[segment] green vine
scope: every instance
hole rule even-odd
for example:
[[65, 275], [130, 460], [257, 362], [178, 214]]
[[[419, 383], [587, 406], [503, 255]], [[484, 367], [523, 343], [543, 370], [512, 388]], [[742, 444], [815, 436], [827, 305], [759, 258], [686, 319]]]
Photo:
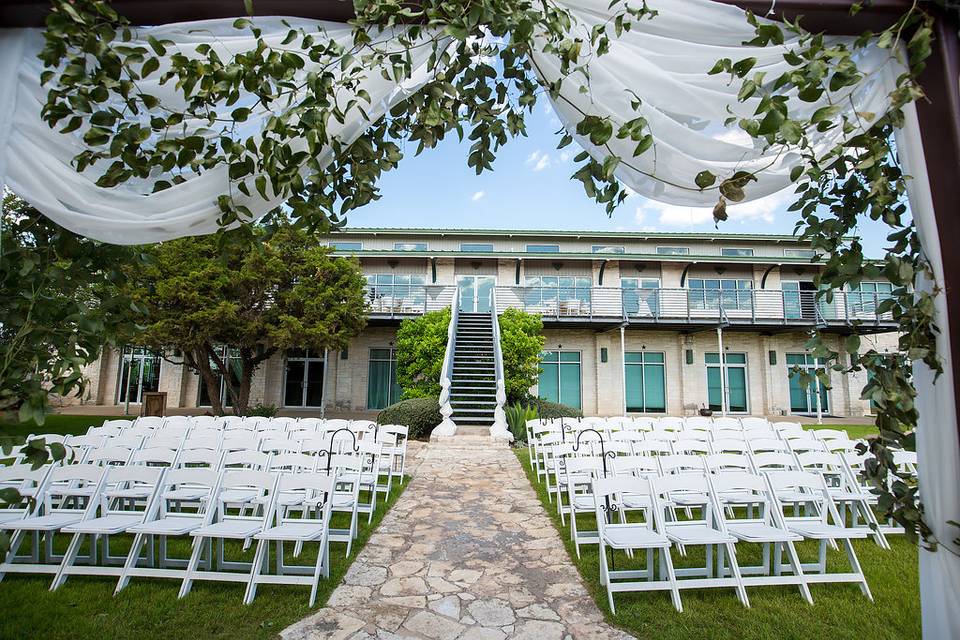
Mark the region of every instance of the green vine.
[[[556, 99], [566, 77], [577, 76], [589, 93], [589, 61], [608, 52], [611, 42], [640, 21], [657, 18], [645, 4], [614, 0], [611, 19], [589, 30], [589, 43], [577, 35], [573, 14], [549, 0], [356, 0], [351, 42], [338, 44], [322, 31], [292, 27], [280, 46], [266, 43], [255, 19], [239, 18], [233, 28], [254, 38], [254, 47], [225, 59], [208, 43], [183, 52], [163, 39], [135, 45], [136, 31], [103, 0], [55, 0], [47, 22], [43, 82], [50, 88], [42, 115], [51, 127], [80, 133], [89, 147], [73, 159], [78, 170], [100, 167], [99, 185], [111, 187], [135, 178], [150, 180], [158, 191], [191, 176], [226, 165], [232, 187], [218, 199], [223, 226], [252, 218], [241, 197], [254, 193], [287, 202], [299, 224], [315, 228], [339, 227], [347, 212], [379, 198], [378, 179], [403, 159], [403, 143], [414, 145], [418, 154], [452, 134], [470, 141], [467, 163], [479, 173], [491, 169], [498, 150], [512, 138], [525, 134], [525, 118], [545, 91]], [[756, 34], [751, 46], [781, 45], [793, 34], [797, 44], [782, 55], [791, 69], [775, 79], [754, 71], [755, 59], [721, 60], [703, 73], [726, 74], [740, 85], [739, 100], [760, 98], [753, 117], [727, 121], [780, 155], [788, 150], [802, 158], [790, 177], [796, 186], [797, 233], [814, 244], [822, 270], [817, 277], [825, 303], [831, 302], [832, 292], [883, 275], [895, 288], [877, 309], [899, 322], [901, 358], [861, 350], [855, 335], [836, 350], [816, 331], [807, 346], [828, 364], [815, 375], [827, 383], [828, 370], [870, 372], [863, 396], [876, 403], [879, 434], [868, 446], [874, 455], [866, 471], [887, 514], [934, 549], [938, 543], [924, 519], [914, 479], [897, 471], [890, 451], [905, 444], [918, 419], [909, 363], [921, 361], [939, 373], [932, 292], [918, 286], [918, 278], [934, 281], [905, 202], [907, 180], [898, 162], [892, 134], [903, 125], [903, 108], [924, 95], [917, 79], [931, 50], [934, 18], [916, 3], [889, 28], [851, 40], [806, 33], [796, 23], [772, 23], [747, 14]], [[839, 104], [829, 104], [806, 118], [789, 112], [788, 92], [810, 103], [862, 81], [856, 55], [873, 43], [903, 59], [905, 71], [897, 80], [888, 113], [844, 115]], [[370, 108], [371, 99], [360, 85], [374, 73], [400, 83], [414, 75], [413, 54], [427, 51], [434, 77], [351, 142], [339, 139], [334, 130], [353, 112]], [[632, 161], [615, 155], [598, 158], [580, 152], [573, 178], [581, 182], [587, 194], [612, 213], [630, 192], [614, 177], [617, 167]], [[642, 115], [619, 124], [604, 116], [582, 114], [575, 131], [603, 149], [613, 139], [634, 143], [633, 157], [656, 151], [653, 138]], [[691, 189], [717, 191], [716, 221], [725, 220], [727, 203], [745, 200], [756, 173], [736, 171], [718, 177], [707, 168], [692, 177]], [[886, 254], [880, 262], [865, 259], [860, 242], [847, 239], [866, 216], [890, 226]], [[544, 85], [532, 56], [540, 51], [560, 58], [560, 80]], [[840, 142], [826, 152], [815, 150], [810, 137], [830, 131], [842, 133]], [[140, 88], [153, 76], [178, 97], [166, 102]], [[243, 135], [245, 120], [269, 114], [261, 136]], [[204, 123], [203, 134], [183, 128], [185, 122]], [[573, 141], [568, 133], [560, 139], [561, 148]], [[870, 10], [851, 2], [851, 11]]]

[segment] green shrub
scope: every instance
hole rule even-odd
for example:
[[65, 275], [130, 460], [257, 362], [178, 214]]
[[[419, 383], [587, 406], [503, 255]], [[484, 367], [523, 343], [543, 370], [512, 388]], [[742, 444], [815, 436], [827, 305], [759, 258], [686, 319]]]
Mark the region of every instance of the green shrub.
[[397, 332], [396, 338], [397, 380], [402, 389], [404, 398], [438, 397], [440, 393], [440, 379], [446, 347], [448, 329], [451, 317], [451, 310], [447, 308], [441, 310], [429, 312], [417, 318], [403, 320]]
[[409, 438], [422, 439], [428, 438], [433, 428], [442, 422], [438, 397], [419, 397], [403, 400], [387, 407], [378, 414], [377, 420], [378, 424], [395, 424], [407, 426], [409, 430]]
[[525, 402], [533, 408], [535, 408], [540, 419], [553, 419], [566, 417], [573, 418], [582, 418], [583, 414], [580, 410], [558, 403], [551, 402], [540, 398], [529, 397]]
[[252, 416], [272, 418], [277, 416], [279, 412], [279, 408], [275, 405], [269, 404], [257, 403], [254, 407], [250, 408], [245, 415]]
[[529, 405], [522, 404], [518, 402], [505, 408], [505, 414], [509, 429], [513, 436], [515, 442], [521, 442], [526, 440], [526, 422], [537, 418], [538, 414], [536, 408]]
[[539, 315], [532, 314], [513, 308], [508, 308], [499, 317], [501, 337], [501, 347], [505, 376], [505, 389], [508, 402], [520, 401], [526, 398], [531, 387], [538, 382], [540, 357], [544, 344], [544, 339], [542, 335], [543, 323]]

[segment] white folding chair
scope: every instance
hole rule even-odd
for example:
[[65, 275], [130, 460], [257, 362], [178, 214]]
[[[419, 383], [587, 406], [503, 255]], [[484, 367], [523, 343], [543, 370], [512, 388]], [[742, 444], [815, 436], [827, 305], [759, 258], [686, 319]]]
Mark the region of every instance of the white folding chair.
[[216, 429], [221, 429], [223, 425], [219, 416], [205, 415], [199, 415], [197, 416], [192, 416], [191, 421], [195, 428]]
[[[785, 471], [776, 473], [769, 473], [766, 477], [773, 493], [781, 504], [786, 498], [793, 503], [799, 493], [804, 495], [804, 514], [789, 516], [782, 512], [783, 520], [789, 530], [811, 540], [819, 541], [819, 557], [817, 562], [802, 565], [808, 583], [821, 583], [834, 582], [858, 584], [863, 594], [872, 601], [872, 596], [852, 543], [852, 539], [864, 539], [868, 534], [865, 529], [847, 527], [840, 517], [822, 477], [818, 474], [799, 471]], [[850, 572], [836, 573], [827, 571], [827, 541], [842, 541], [850, 567]]]
[[[110, 555], [109, 538], [124, 533], [128, 528], [144, 522], [152, 505], [154, 492], [167, 469], [158, 467], [135, 466], [109, 468], [106, 473], [105, 484], [114, 487], [111, 491], [114, 495], [110, 495], [104, 490], [90, 502], [99, 501], [99, 509], [87, 509], [81, 521], [61, 527], [61, 533], [73, 535], [50, 589], [55, 590], [64, 584], [70, 575], [117, 576], [122, 575], [122, 567], [109, 565], [122, 565], [127, 556], [114, 557]], [[101, 564], [96, 566], [75, 565], [85, 535], [91, 537], [91, 548], [96, 547], [98, 540], [102, 545]], [[124, 491], [132, 492], [140, 487], [150, 487], [150, 492], [144, 501], [125, 496]]]
[[743, 419], [732, 417], [715, 417], [712, 419], [714, 431], [721, 430], [743, 430], [742, 421]]
[[[726, 472], [707, 476], [715, 499], [722, 507], [725, 496], [735, 496], [736, 504], [750, 504], [749, 512], [730, 508], [716, 510], [726, 531], [735, 537], [739, 543], [762, 544], [762, 560], [760, 565], [752, 566], [739, 565], [743, 586], [796, 585], [807, 602], [813, 604], [812, 597], [794, 544], [804, 539], [800, 535], [790, 531], [783, 520], [782, 514], [765, 478], [748, 472]], [[782, 569], [782, 553], [785, 549], [793, 575], [785, 575]], [[737, 517], [738, 513], [745, 513], [747, 517]]]
[[[606, 589], [611, 613], [616, 614], [613, 594], [622, 592], [668, 590], [677, 612], [683, 610], [676, 576], [670, 552], [671, 541], [662, 533], [661, 515], [654, 509], [647, 510], [644, 522], [627, 522], [623, 506], [625, 494], [652, 504], [653, 500], [649, 479], [620, 475], [594, 479], [591, 491], [593, 497], [599, 547], [600, 580]], [[613, 570], [608, 567], [607, 552], [609, 547], [612, 557], [617, 550], [632, 555], [634, 550], [646, 550], [646, 569]], [[618, 522], [613, 522], [613, 514], [619, 514]], [[660, 557], [655, 562], [655, 554]]]
[[[252, 564], [240, 561], [227, 561], [226, 556], [226, 546], [228, 539], [248, 543], [253, 540], [253, 536], [268, 527], [267, 515], [270, 509], [254, 509], [249, 515], [242, 508], [238, 514], [231, 508], [227, 493], [233, 491], [253, 491], [258, 495], [273, 494], [276, 490], [280, 475], [276, 473], [243, 469], [239, 470], [225, 470], [208, 508], [203, 524], [188, 533], [194, 539], [192, 553], [180, 588], [179, 597], [184, 597], [189, 593], [195, 580], [207, 580], [249, 583]], [[207, 542], [216, 547], [211, 568], [200, 571], [201, 555]]]
[[[713, 420], [711, 417], [699, 416], [690, 416], [683, 419], [683, 430], [690, 430], [713, 431]], [[661, 418], [661, 420], [661, 426], [663, 423]]]
[[598, 458], [590, 457], [572, 457], [565, 460], [565, 478], [567, 498], [566, 510], [570, 521], [570, 536], [575, 546], [577, 557], [580, 558], [580, 544], [597, 544], [597, 531], [581, 531], [578, 526], [577, 519], [577, 514], [594, 512], [594, 503], [591, 491], [594, 479], [602, 475], [602, 462]]
[[157, 429], [163, 427], [166, 417], [150, 416], [142, 416], [136, 418], [134, 422], [134, 427], [143, 427], [151, 429]]
[[[244, 600], [244, 604], [250, 604], [255, 597], [258, 583], [277, 584], [311, 585], [309, 606], [314, 606], [320, 579], [329, 577], [329, 557], [330, 525], [332, 514], [332, 496], [337, 480], [336, 473], [330, 475], [319, 473], [292, 473], [281, 475], [275, 495], [309, 495], [316, 503], [312, 509], [304, 503], [299, 505], [299, 518], [292, 518], [293, 509], [284, 507], [275, 499], [266, 517], [266, 527], [254, 536], [258, 543]], [[299, 547], [307, 543], [319, 543], [315, 567], [288, 566], [284, 561], [283, 542], [292, 542]], [[270, 541], [276, 543], [275, 573], [271, 575], [262, 574], [269, 562], [268, 549]]]

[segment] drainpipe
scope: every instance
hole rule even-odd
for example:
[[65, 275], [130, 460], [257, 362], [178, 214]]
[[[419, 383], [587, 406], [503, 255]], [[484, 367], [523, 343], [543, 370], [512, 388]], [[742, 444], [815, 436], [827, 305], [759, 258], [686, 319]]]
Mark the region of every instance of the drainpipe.
[[[129, 384], [131, 375], [131, 368], [132, 362], [127, 363], [127, 368], [124, 392], [125, 400], [124, 415], [129, 416], [130, 394]], [[127, 347], [124, 347], [121, 351], [121, 370], [125, 360]]]
[[320, 419], [325, 418], [325, 408], [327, 401], [327, 392], [329, 372], [328, 363], [328, 357], [329, 353], [328, 349], [324, 349], [323, 370], [323, 380], [321, 394]]
[[726, 418], [728, 410], [727, 390], [726, 371], [723, 343], [723, 338], [722, 327], [718, 325], [717, 332], [719, 351], [719, 358], [721, 390], [721, 416]]
[[626, 387], [625, 376], [626, 372], [625, 351], [625, 326], [621, 325], [619, 329], [620, 337], [620, 345], [622, 369], [621, 372], [621, 384], [622, 398], [623, 414], [625, 417], [627, 413], [626, 392]]
[[821, 383], [819, 377], [817, 376], [814, 381], [815, 385], [814, 388], [816, 400], [817, 418], [817, 424], [822, 426], [822, 405], [820, 391], [821, 387]]

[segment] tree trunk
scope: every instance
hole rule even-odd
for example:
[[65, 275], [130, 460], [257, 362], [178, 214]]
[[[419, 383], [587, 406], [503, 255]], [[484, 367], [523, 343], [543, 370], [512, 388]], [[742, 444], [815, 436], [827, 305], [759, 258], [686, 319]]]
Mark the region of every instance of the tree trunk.
[[219, 382], [216, 376], [210, 366], [210, 360], [206, 349], [200, 348], [195, 352], [185, 351], [185, 361], [189, 367], [195, 370], [200, 375], [201, 381], [205, 386], [211, 403], [211, 408], [216, 415], [223, 415], [223, 408], [221, 400]]

